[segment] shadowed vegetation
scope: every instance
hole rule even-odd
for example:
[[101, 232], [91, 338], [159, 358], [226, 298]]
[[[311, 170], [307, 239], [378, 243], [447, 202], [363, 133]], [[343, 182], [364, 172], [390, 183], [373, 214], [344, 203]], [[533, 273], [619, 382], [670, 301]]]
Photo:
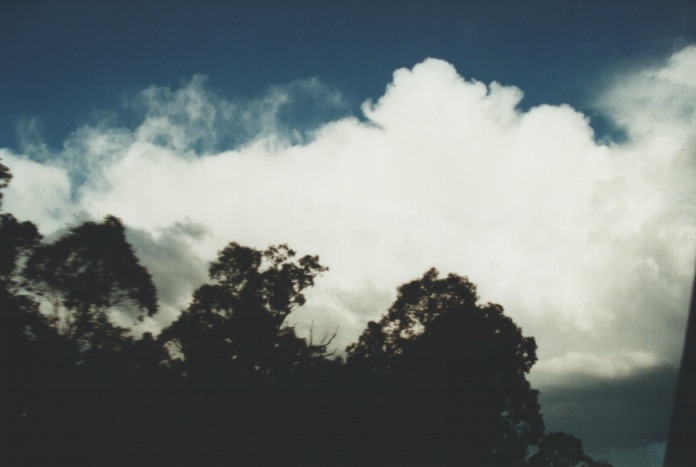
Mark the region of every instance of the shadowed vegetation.
[[[127, 242], [122, 222], [113, 217], [75, 227], [53, 242], [44, 242], [35, 226], [4, 213], [0, 217], [0, 429], [3, 464], [14, 465], [554, 465], [601, 466], [584, 453], [579, 439], [564, 433], [545, 434], [537, 395], [525, 378], [536, 360], [536, 345], [496, 304], [477, 304], [476, 288], [467, 278], [453, 274], [441, 278], [435, 269], [400, 287], [396, 301], [378, 321], [369, 323], [357, 342], [347, 348], [345, 361], [330, 354], [331, 335], [318, 342], [298, 337], [287, 321], [288, 315], [305, 301], [304, 293], [326, 269], [316, 256], [299, 256], [285, 244], [261, 251], [231, 242], [209, 266], [210, 282], [199, 287], [180, 316], [157, 336], [134, 337], [131, 326], [157, 310], [156, 291], [151, 278]], [[6, 186], [12, 175], [0, 163], [0, 189]]]

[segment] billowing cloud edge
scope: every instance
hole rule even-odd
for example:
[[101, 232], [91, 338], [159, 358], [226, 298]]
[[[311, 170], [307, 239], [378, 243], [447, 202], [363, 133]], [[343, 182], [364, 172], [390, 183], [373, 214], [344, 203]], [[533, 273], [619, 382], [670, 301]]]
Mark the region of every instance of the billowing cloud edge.
[[[308, 304], [292, 316], [300, 331], [311, 324], [326, 333], [340, 327], [339, 347], [348, 343], [394, 299], [395, 287], [432, 267], [467, 275], [478, 285], [482, 300], [498, 302], [540, 345], [539, 373], [560, 377], [583, 365], [637, 372], [645, 362], [636, 355], [674, 362], [678, 358], [693, 271], [696, 208], [693, 204], [696, 139], [693, 123], [696, 93], [692, 70], [696, 49], [690, 46], [674, 54], [665, 65], [622, 76], [600, 96], [603, 110], [628, 130], [629, 140], [612, 146], [596, 142], [586, 116], [569, 106], [542, 105], [522, 112], [518, 105], [524, 94], [515, 87], [464, 79], [445, 61], [430, 58], [410, 69], [398, 69], [381, 99], [363, 104], [363, 118], [345, 116], [312, 127], [298, 136], [281, 116], [295, 95], [317, 100], [330, 109], [341, 109], [341, 97], [314, 79], [273, 89], [264, 98], [239, 104], [219, 97], [206, 90], [204, 78], [197, 76], [177, 90], [150, 87], [134, 99], [143, 119], [133, 130], [101, 124], [79, 128], [67, 138], [61, 151], [47, 155], [42, 144], [26, 145], [24, 155], [2, 148], [0, 155], [16, 176], [6, 196], [5, 208], [51, 232], [80, 219], [117, 215], [130, 226], [132, 241], [166, 293], [166, 316], [149, 324], [152, 329], [166, 325], [204, 277], [205, 265], [226, 242], [233, 240], [260, 248], [285, 241], [302, 252], [317, 253], [331, 269], [309, 294]], [[176, 257], [191, 275], [167, 278], [165, 263]], [[199, 225], [207, 233], [194, 239], [176, 228], [182, 225]], [[32, 160], [32, 146], [43, 151], [40, 161]]]

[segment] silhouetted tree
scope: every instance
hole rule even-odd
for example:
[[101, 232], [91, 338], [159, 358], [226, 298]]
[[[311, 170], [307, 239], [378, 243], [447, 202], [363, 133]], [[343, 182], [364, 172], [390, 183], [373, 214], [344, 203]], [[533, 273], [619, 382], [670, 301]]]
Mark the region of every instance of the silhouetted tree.
[[[18, 261], [27, 257], [29, 253], [39, 242], [41, 238], [35, 225], [29, 222], [20, 222], [12, 215], [8, 213], [0, 213], [0, 289], [8, 290], [16, 288]], [[7, 187], [12, 176], [8, 168], [0, 162], [0, 209], [2, 208], [3, 194], [2, 190]]]
[[[371, 375], [368, 379], [368, 387], [367, 416], [375, 424], [383, 423], [375, 437], [384, 443], [382, 454], [419, 464], [474, 464], [522, 462], [527, 454], [527, 449], [543, 435], [543, 423], [537, 400], [537, 391], [531, 389], [525, 377], [536, 360], [536, 346], [533, 338], [524, 336], [511, 319], [503, 314], [503, 307], [493, 304], [477, 305], [476, 287], [466, 278], [453, 274], [441, 279], [435, 269], [431, 269], [421, 278], [400, 287], [396, 301], [379, 322], [370, 322], [358, 342], [348, 347], [348, 362], [355, 372]], [[413, 439], [411, 443], [403, 443], [403, 439]]]
[[309, 412], [316, 412], [309, 403], [309, 380], [326, 366], [325, 355], [328, 342], [310, 343], [298, 337], [285, 320], [293, 309], [305, 302], [304, 291], [313, 284], [316, 276], [326, 270], [315, 256], [297, 257], [295, 252], [285, 245], [273, 246], [261, 251], [231, 242], [209, 267], [211, 282], [196, 289], [190, 305], [175, 322], [161, 333], [159, 340], [170, 356], [166, 365], [180, 377], [179, 392], [168, 409], [196, 421], [194, 431], [200, 442], [193, 450], [212, 463], [266, 463], [278, 459], [299, 459], [308, 453], [299, 433], [307, 432], [299, 420], [306, 420]]
[[51, 309], [45, 314], [59, 333], [85, 346], [103, 347], [117, 344], [125, 335], [128, 329], [113, 323], [113, 313], [120, 312], [120, 318], [128, 317], [136, 321], [155, 313], [157, 308], [156, 291], [149, 273], [139, 262], [132, 247], [126, 240], [124, 227], [118, 218], [109, 216], [101, 223], [87, 222], [73, 229], [54, 242], [37, 247], [29, 259], [24, 272], [27, 288], [49, 303]]
[[596, 461], [586, 454], [585, 454], [581, 440], [572, 435], [562, 432], [556, 432], [545, 435], [538, 445], [538, 450], [530, 459], [530, 464], [534, 465], [560, 467], [611, 467], [611, 465], [602, 461]]
[[8, 167], [6, 166], [0, 161], [0, 209], [2, 205], [4, 193], [1, 191], [6, 188], [12, 178], [12, 175]]
[[0, 215], [0, 408], [0, 418], [7, 423], [18, 423], [22, 415], [27, 409], [24, 399], [28, 396], [27, 385], [31, 381], [36, 380], [37, 366], [41, 359], [41, 353], [37, 345], [38, 340], [45, 341], [49, 335], [49, 330], [40, 316], [37, 303], [28, 296], [20, 294], [18, 290], [18, 274], [21, 269], [21, 263], [39, 241], [40, 237], [35, 226], [28, 222], [20, 223], [12, 215], [4, 213]]
[[[441, 279], [435, 269], [399, 288], [397, 300], [379, 321], [369, 323], [357, 342], [347, 348], [347, 363], [327, 358], [331, 335], [317, 342], [298, 337], [286, 318], [305, 301], [305, 291], [325, 269], [316, 256], [299, 257], [286, 245], [272, 246], [262, 251], [230, 243], [209, 266], [210, 282], [196, 289], [190, 305], [157, 338], [148, 333], [134, 340], [128, 326], [157, 311], [157, 296], [152, 280], [126, 239], [124, 226], [115, 216], [77, 226], [52, 243], [43, 243], [36, 226], [3, 213], [0, 218], [0, 461], [9, 465], [271, 465], [516, 465], [528, 462], [537, 465], [609, 466], [585, 455], [579, 439], [561, 432], [545, 435], [536, 393], [525, 379], [536, 359], [535, 339], [525, 336], [498, 304], [477, 304], [476, 288], [467, 278], [453, 274]], [[0, 162], [0, 202], [12, 173]]]
[[314, 255], [295, 259], [295, 252], [285, 245], [273, 246], [263, 252], [232, 243], [219, 253], [217, 260], [211, 264], [209, 271], [212, 283], [201, 286], [194, 294], [192, 303], [169, 328], [162, 333], [161, 339], [171, 351], [174, 359], [181, 358], [187, 373], [233, 371], [238, 378], [255, 380], [273, 378], [276, 372], [289, 370], [300, 360], [322, 351], [318, 348], [313, 348], [295, 335], [293, 328], [284, 325], [286, 318], [296, 306], [305, 303], [304, 290], [313, 284], [316, 276], [326, 270]]
[[[52, 398], [51, 390], [56, 372], [63, 368], [65, 362], [61, 348], [53, 338], [54, 334], [41, 317], [38, 303], [24, 292], [21, 279], [27, 259], [40, 243], [41, 238], [36, 227], [31, 222], [20, 222], [10, 213], [1, 213], [0, 218], [0, 441], [3, 462], [12, 464], [19, 460], [15, 453], [36, 451], [36, 445], [40, 444], [41, 421], [37, 423], [37, 414], [44, 413]], [[0, 163], [0, 190], [6, 188], [12, 177], [8, 168]], [[0, 191], [0, 205], [2, 200], [2, 192]]]
[[140, 264], [125, 236], [125, 229], [118, 219], [108, 216], [103, 223], [87, 222], [71, 230], [54, 242], [42, 245], [35, 226], [29, 223], [19, 223], [10, 214], [3, 214], [0, 220], [0, 272], [2, 308], [0, 322], [3, 344], [9, 346], [2, 356], [2, 408], [13, 407], [14, 422], [10, 417], [3, 430], [11, 442], [13, 457], [4, 451], [19, 464], [47, 462], [52, 456], [64, 462], [82, 463], [91, 456], [113, 451], [107, 448], [118, 443], [119, 436], [108, 436], [111, 430], [119, 431], [131, 404], [127, 369], [134, 345], [127, 326], [116, 324], [113, 319], [134, 323], [157, 310], [156, 291], [149, 274]]

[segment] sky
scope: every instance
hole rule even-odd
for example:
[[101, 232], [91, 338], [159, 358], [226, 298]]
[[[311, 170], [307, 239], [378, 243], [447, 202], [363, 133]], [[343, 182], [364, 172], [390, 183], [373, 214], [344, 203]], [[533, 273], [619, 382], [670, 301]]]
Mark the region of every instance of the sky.
[[493, 2], [415, 1], [285, 2], [257, 1], [45, 2], [8, 0], [0, 3], [0, 157], [15, 175], [5, 197], [4, 210], [36, 223], [48, 240], [83, 221], [116, 214], [128, 226], [128, 237], [158, 286], [161, 311], [142, 328], [155, 332], [175, 319], [195, 288], [205, 282], [207, 263], [230, 241], [258, 248], [285, 242], [301, 254], [318, 254], [328, 270], [307, 295], [307, 304], [290, 315], [299, 334], [339, 331], [335, 342], [339, 350], [356, 339], [369, 319], [377, 319], [395, 299], [397, 286], [421, 276], [429, 267], [465, 275], [478, 287], [481, 302], [500, 303], [526, 334], [536, 337], [539, 359], [529, 378], [539, 390], [548, 431], [569, 431], [582, 438], [589, 454], [621, 465], [661, 465], [692, 284], [696, 250], [696, 4], [685, 0], [613, 2], [545, 0]]

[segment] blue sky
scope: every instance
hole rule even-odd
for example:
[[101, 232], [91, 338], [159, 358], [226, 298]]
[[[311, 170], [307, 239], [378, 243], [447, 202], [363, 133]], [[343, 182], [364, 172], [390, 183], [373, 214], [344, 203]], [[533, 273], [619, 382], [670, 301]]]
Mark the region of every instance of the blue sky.
[[162, 311], [143, 325], [153, 332], [170, 322], [205, 278], [206, 263], [230, 240], [260, 248], [285, 241], [302, 253], [318, 254], [330, 269], [293, 318], [299, 332], [340, 329], [336, 344], [344, 346], [391, 304], [397, 286], [420, 275], [431, 266], [469, 276], [484, 300], [501, 303], [526, 333], [537, 338], [540, 359], [530, 377], [540, 390], [548, 429], [577, 433], [591, 454], [621, 465], [660, 465], [693, 274], [696, 188], [696, 5], [690, 1], [532, 1], [500, 2], [409, 1], [293, 2], [234, 1], [4, 2], [0, 5], [0, 157], [15, 173], [3, 206], [19, 218], [33, 220], [49, 238], [72, 224], [113, 214], [123, 218], [138, 254], [153, 274], [159, 290]]
[[149, 85], [176, 86], [196, 73], [211, 77], [211, 87], [229, 97], [256, 96], [272, 85], [281, 85], [302, 78], [316, 77], [340, 89], [353, 110], [365, 99], [379, 97], [395, 68], [411, 66], [427, 57], [443, 58], [451, 63], [466, 77], [517, 85], [525, 91], [523, 106], [569, 102], [586, 109], [591, 89], [603, 81], [596, 71], [611, 72], [615, 67], [630, 66], [659, 58], [696, 39], [696, 12], [689, 0], [600, 2], [535, 0], [515, 2], [393, 1], [320, 2], [224, 1], [79, 2], [3, 2], [0, 23], [0, 69], [2, 113], [0, 140], [6, 145], [14, 145], [16, 126], [25, 118], [39, 118], [49, 142], [58, 145], [66, 134], [98, 112], [117, 108], [124, 93], [135, 92]]

